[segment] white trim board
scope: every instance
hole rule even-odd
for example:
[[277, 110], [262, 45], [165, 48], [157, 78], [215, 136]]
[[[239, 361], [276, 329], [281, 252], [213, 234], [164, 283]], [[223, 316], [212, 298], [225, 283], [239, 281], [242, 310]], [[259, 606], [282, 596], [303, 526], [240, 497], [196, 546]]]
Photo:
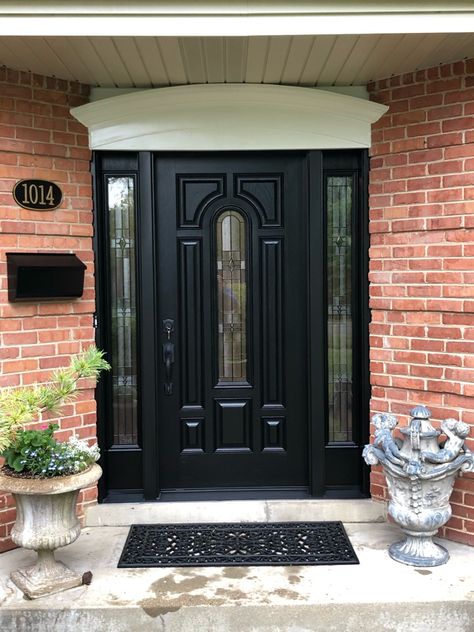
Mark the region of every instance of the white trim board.
[[404, 11], [411, 12], [459, 12], [472, 10], [472, 0], [430, 0], [356, 0], [198, 0], [134, 0], [133, 4], [128, 0], [81, 0], [76, 2], [69, 0], [24, 0], [20, 3], [16, 0], [2, 0], [0, 10], [6, 14], [22, 15], [27, 14], [69, 14], [73, 15], [96, 14], [132, 14], [182, 15], [217, 14], [225, 15], [282, 14], [317, 14], [340, 13], [396, 13]]
[[447, 11], [414, 13], [407, 11], [396, 13], [361, 13], [246, 15], [194, 15], [118, 14], [60, 15], [56, 14], [16, 15], [7, 14], [0, 9], [0, 36], [62, 36], [113, 37], [128, 36], [154, 37], [163, 36], [198, 37], [304, 35], [345, 35], [419, 33], [474, 33], [474, 11], [454, 12]]
[[[140, 88], [92, 87], [90, 95], [90, 102], [98, 101], [107, 98], [111, 98], [117, 96], [144, 91], [144, 89]], [[365, 100], [369, 100], [369, 94], [365, 85], [350, 85], [348, 86], [326, 86], [323, 88], [317, 87], [312, 87], [313, 90], [323, 90], [329, 92], [339, 93]]]
[[389, 108], [366, 100], [322, 90], [267, 84], [206, 84], [171, 87], [135, 92], [101, 100], [71, 109], [72, 114], [89, 129], [90, 149], [113, 150], [256, 150], [364, 148], [370, 147], [370, 126]]

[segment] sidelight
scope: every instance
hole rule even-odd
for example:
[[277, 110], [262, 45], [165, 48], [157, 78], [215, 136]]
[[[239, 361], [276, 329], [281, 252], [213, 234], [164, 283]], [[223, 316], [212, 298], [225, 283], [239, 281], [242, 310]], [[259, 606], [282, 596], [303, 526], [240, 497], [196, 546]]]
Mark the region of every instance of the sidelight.
[[112, 372], [113, 430], [114, 445], [134, 445], [138, 443], [137, 432], [137, 360], [136, 337], [136, 276], [134, 179], [128, 175], [119, 177], [107, 177], [107, 189], [109, 236], [110, 295], [111, 321], [110, 341]]
[[329, 442], [347, 442], [352, 440], [352, 316], [351, 312], [352, 296], [351, 286], [352, 264], [352, 224], [353, 176], [329, 176], [326, 181], [327, 207], [327, 292], [328, 314], [328, 407]]
[[244, 382], [247, 378], [247, 337], [246, 308], [247, 298], [246, 265], [247, 250], [246, 243], [246, 220], [242, 214], [233, 210], [226, 210], [218, 218], [216, 226], [217, 305], [218, 323], [218, 376], [220, 382]]

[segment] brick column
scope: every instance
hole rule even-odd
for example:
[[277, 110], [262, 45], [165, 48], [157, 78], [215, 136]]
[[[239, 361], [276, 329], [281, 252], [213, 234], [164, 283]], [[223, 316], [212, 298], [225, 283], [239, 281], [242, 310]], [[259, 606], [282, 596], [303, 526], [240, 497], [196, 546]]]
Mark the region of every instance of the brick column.
[[[435, 423], [450, 416], [474, 426], [474, 75], [474, 59], [411, 73], [370, 84], [371, 99], [391, 106], [388, 113], [374, 126], [370, 178], [370, 304], [372, 312], [370, 331], [371, 360], [372, 412], [389, 411], [396, 413], [404, 425], [408, 411], [416, 404], [423, 403], [430, 407]], [[461, 542], [474, 544], [474, 475], [468, 474], [457, 481], [453, 495], [453, 517], [443, 532], [445, 536]], [[378, 498], [387, 498], [384, 476], [377, 469], [372, 472], [372, 495]], [[474, 450], [474, 428], [467, 445]]]
[[[67, 365], [71, 355], [89, 346], [94, 340], [92, 317], [95, 310], [94, 283], [94, 265], [92, 245], [92, 195], [87, 130], [69, 115], [69, 108], [88, 102], [89, 87], [52, 78], [0, 68], [0, 376], [0, 387], [24, 385], [46, 380], [56, 367]], [[58, 302], [7, 303], [6, 252], [73, 252], [87, 265], [84, 296], [79, 300]], [[15, 182], [26, 178], [53, 180], [62, 188], [64, 199], [60, 209], [47, 212], [27, 211], [15, 204], [11, 193]], [[94, 392], [90, 384], [85, 383], [77, 399], [66, 407], [60, 417], [61, 437], [65, 438], [72, 433], [91, 440], [96, 437], [96, 422]], [[15, 516], [14, 504], [10, 496], [0, 494], [0, 552], [12, 547], [8, 534]], [[81, 503], [94, 502], [96, 497], [95, 488], [82, 493]]]

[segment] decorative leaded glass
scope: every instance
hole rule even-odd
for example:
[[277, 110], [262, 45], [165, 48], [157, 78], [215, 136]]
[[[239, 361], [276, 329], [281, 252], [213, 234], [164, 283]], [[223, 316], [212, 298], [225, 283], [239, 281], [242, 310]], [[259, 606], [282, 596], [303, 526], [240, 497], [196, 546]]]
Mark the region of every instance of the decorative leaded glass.
[[136, 445], [138, 441], [137, 434], [137, 370], [136, 327], [136, 272], [134, 179], [130, 177], [107, 177], [107, 184], [109, 225], [109, 257], [110, 262], [111, 352], [114, 445]]
[[352, 333], [351, 296], [352, 250], [351, 235], [353, 188], [352, 176], [328, 176], [327, 181], [327, 289], [328, 315], [328, 382], [329, 442], [347, 442], [352, 440]]
[[218, 376], [220, 382], [243, 382], [247, 379], [246, 294], [247, 290], [246, 283], [246, 222], [244, 218], [239, 212], [230, 210], [222, 213], [218, 218], [216, 228], [217, 259], [216, 263], [217, 271], [218, 340]]

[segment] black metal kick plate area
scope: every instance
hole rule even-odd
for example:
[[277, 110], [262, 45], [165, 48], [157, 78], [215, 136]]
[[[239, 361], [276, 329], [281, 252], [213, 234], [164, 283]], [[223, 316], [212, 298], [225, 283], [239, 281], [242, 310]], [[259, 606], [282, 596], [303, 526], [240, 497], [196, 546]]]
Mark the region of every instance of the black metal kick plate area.
[[118, 568], [157, 567], [220, 566], [317, 565], [358, 564], [358, 560], [341, 521], [329, 522], [250, 523], [172, 524], [132, 525], [119, 562]]

